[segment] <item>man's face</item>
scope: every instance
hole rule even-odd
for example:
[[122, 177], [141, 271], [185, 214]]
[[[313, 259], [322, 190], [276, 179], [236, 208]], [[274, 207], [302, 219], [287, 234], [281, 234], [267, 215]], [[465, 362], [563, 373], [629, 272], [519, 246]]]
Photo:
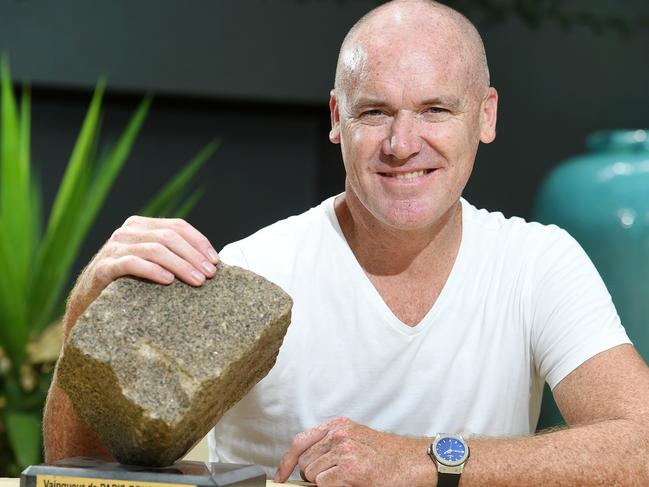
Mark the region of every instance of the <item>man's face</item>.
[[332, 121], [331, 142], [340, 143], [347, 177], [347, 199], [356, 198], [361, 204], [360, 208], [381, 223], [397, 229], [412, 230], [434, 226], [457, 202], [470, 176], [479, 141], [491, 142], [495, 136], [497, 95], [494, 89], [476, 88], [466, 61], [451, 55], [452, 49], [438, 50], [392, 44], [378, 48], [352, 52], [350, 58], [356, 65], [330, 102]]

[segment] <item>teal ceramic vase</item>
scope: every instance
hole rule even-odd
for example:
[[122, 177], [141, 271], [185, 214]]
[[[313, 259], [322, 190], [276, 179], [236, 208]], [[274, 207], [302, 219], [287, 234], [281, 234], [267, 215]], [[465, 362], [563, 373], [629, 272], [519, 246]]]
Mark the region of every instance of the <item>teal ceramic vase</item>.
[[[613, 130], [594, 133], [586, 139], [587, 152], [564, 162], [551, 172], [542, 185], [535, 202], [534, 219], [546, 224], [553, 223], [567, 230], [582, 246], [596, 266], [606, 284], [629, 336], [642, 356], [649, 361], [649, 130]], [[539, 426], [544, 427], [559, 423], [561, 417], [546, 391]]]

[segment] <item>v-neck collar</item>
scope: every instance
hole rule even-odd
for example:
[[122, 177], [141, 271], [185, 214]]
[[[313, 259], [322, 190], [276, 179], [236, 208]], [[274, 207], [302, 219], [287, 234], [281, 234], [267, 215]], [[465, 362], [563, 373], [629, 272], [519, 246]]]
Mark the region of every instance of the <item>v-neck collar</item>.
[[421, 321], [415, 325], [411, 326], [401, 321], [391, 310], [365, 272], [352, 251], [344, 235], [335, 211], [335, 201], [339, 194], [330, 198], [324, 202], [324, 209], [330, 221], [332, 229], [339, 235], [343, 255], [346, 261], [343, 265], [348, 265], [352, 272], [356, 273], [356, 282], [360, 282], [363, 287], [364, 294], [371, 300], [389, 325], [400, 333], [413, 336], [421, 333], [435, 322], [449, 296], [454, 293], [458, 285], [457, 281], [465, 264], [465, 249], [468, 238], [467, 234], [470, 230], [467, 224], [468, 203], [461, 197], [462, 213], [462, 231], [459, 249], [448, 277], [438, 297]]

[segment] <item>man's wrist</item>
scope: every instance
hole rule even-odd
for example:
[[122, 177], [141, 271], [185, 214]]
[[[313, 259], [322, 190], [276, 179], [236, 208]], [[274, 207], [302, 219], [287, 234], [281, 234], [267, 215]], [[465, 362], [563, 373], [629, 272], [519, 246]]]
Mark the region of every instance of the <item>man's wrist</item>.
[[402, 443], [395, 445], [395, 455], [399, 455], [402, 460], [398, 468], [399, 473], [391, 485], [409, 487], [435, 487], [437, 484], [437, 467], [430, 459], [426, 452], [431, 440], [428, 438], [416, 438], [400, 436]]
[[458, 434], [440, 433], [434, 439], [427, 449], [427, 454], [435, 465], [437, 472], [437, 481], [436, 485], [439, 487], [457, 487], [465, 465], [470, 455], [470, 451], [469, 446], [462, 436]]

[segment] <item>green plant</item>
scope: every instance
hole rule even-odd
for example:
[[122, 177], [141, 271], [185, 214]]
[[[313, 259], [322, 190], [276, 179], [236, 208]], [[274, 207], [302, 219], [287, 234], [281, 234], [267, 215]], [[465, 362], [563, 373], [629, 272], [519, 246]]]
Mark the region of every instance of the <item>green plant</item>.
[[[41, 418], [43, 405], [52, 376], [53, 365], [59, 350], [56, 333], [47, 327], [63, 314], [65, 289], [69, 284], [70, 273], [80, 248], [129, 154], [150, 106], [151, 98], [147, 97], [141, 102], [124, 131], [114, 145], [100, 149], [99, 141], [102, 97], [104, 92], [104, 81], [98, 83], [45, 226], [42, 225], [41, 188], [30, 162], [30, 91], [24, 87], [19, 107], [13, 91], [7, 62], [3, 59], [0, 65], [0, 353], [0, 476], [18, 476], [22, 467], [42, 461]], [[203, 187], [187, 194], [192, 178], [217, 147], [213, 141], [169, 181], [140, 213], [155, 216], [185, 216], [203, 194]]]

